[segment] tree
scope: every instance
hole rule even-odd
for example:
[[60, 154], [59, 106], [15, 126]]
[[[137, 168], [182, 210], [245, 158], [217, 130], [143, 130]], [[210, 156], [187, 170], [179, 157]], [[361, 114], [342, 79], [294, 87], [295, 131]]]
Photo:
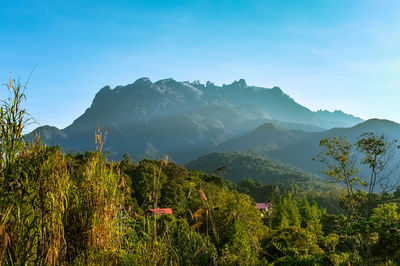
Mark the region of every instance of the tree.
[[374, 229], [375, 240], [371, 248], [372, 254], [375, 258], [380, 257], [383, 262], [389, 261], [389, 259], [397, 265], [400, 263], [400, 229], [400, 214], [398, 211], [398, 207], [396, 203], [384, 203], [373, 209], [370, 221], [370, 226]]
[[121, 162], [120, 163], [120, 168], [122, 172], [125, 172], [129, 167], [132, 163], [132, 161], [130, 155], [127, 153], [126, 152], [123, 156], [123, 158]]
[[327, 169], [322, 172], [336, 181], [344, 185], [346, 189], [347, 199], [347, 203], [350, 213], [353, 214], [355, 201], [354, 196], [354, 184], [365, 184], [357, 175], [360, 169], [355, 167], [356, 160], [352, 151], [352, 146], [346, 138], [342, 137], [335, 137], [331, 138], [326, 138], [321, 140], [319, 146], [325, 149], [318, 154], [314, 160], [318, 159], [321, 162], [325, 164]]
[[385, 173], [386, 166], [391, 162], [394, 156], [396, 149], [400, 147], [396, 145], [397, 140], [388, 141], [383, 134], [378, 136], [374, 133], [364, 133], [359, 136], [357, 143], [356, 141], [357, 150], [361, 152], [365, 156], [361, 159], [361, 163], [368, 166], [371, 172], [368, 184], [368, 192], [370, 195], [374, 193], [377, 185], [381, 186], [383, 192], [387, 190], [390, 181], [389, 178], [390, 174]]
[[225, 246], [222, 252], [221, 261], [221, 265], [255, 265], [259, 264], [257, 251], [259, 247], [254, 247], [254, 242], [259, 243], [253, 239], [251, 234], [248, 231], [245, 225], [238, 220], [234, 225], [234, 230], [235, 232], [231, 238], [231, 241], [227, 244]]
[[300, 227], [301, 221], [301, 217], [297, 203], [297, 200], [293, 198], [292, 193], [288, 192], [286, 196], [284, 196], [278, 204], [276, 210], [277, 208], [277, 213], [275, 219], [275, 226], [276, 226], [282, 229], [291, 226], [295, 226]]
[[373, 213], [371, 216], [371, 220], [373, 224], [377, 227], [388, 226], [386, 227], [397, 225], [400, 221], [400, 215], [397, 211], [398, 208], [396, 203], [385, 203], [387, 204], [382, 204], [378, 205], [378, 207], [373, 209]]
[[295, 226], [291, 226], [289, 227], [280, 229], [265, 238], [262, 242], [263, 247], [268, 259], [276, 262], [278, 261], [282, 263], [281, 265], [320, 265], [315, 262], [310, 263], [304, 263], [308, 260], [315, 256], [321, 255], [325, 252], [318, 246], [318, 240], [316, 235], [305, 229]]
[[299, 204], [299, 211], [301, 215], [301, 226], [302, 228], [306, 228], [310, 231], [316, 234], [317, 236], [322, 235], [322, 226], [320, 221], [322, 216], [322, 212], [319, 208], [316, 202], [314, 202], [311, 206], [309, 203], [308, 199], [304, 196], [300, 199]]

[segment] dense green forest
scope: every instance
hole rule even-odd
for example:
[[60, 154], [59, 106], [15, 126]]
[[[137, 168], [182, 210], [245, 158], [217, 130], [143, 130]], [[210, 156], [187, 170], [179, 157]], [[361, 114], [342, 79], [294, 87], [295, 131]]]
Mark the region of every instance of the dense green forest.
[[[400, 263], [400, 215], [399, 211], [400, 189], [376, 190], [385, 181], [381, 175], [389, 150], [395, 144], [386, 142], [384, 138], [373, 134], [364, 134], [355, 145], [342, 138], [328, 138], [320, 141], [321, 152], [315, 159], [325, 163], [327, 176], [342, 185], [343, 189], [318, 190], [296, 185], [296, 180], [289, 183], [264, 184], [247, 178], [236, 184], [216, 175], [188, 169], [171, 162], [165, 157], [161, 160], [143, 160], [134, 164], [127, 154], [121, 162], [110, 162], [102, 151], [107, 132], [98, 129], [94, 135], [98, 150], [81, 154], [65, 154], [60, 148], [43, 145], [38, 138], [33, 143], [25, 143], [22, 132], [29, 118], [23, 107], [24, 93], [18, 82], [9, 82], [10, 97], [3, 102], [0, 114], [0, 142], [1, 146], [0, 167], [0, 259], [4, 265], [51, 265], [55, 264], [78, 265], [343, 265], [387, 265]], [[371, 168], [371, 177], [367, 180], [358, 177], [358, 166], [353, 163], [351, 150], [353, 144], [365, 155], [361, 163]], [[152, 214], [149, 209], [172, 208], [173, 214], [162, 215]], [[254, 206], [256, 202], [272, 203], [272, 208], [262, 212]]]

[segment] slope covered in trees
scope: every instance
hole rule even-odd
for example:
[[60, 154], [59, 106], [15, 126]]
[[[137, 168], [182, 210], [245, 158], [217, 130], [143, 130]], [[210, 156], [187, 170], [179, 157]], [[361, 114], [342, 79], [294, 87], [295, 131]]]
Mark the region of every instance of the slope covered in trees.
[[292, 182], [305, 189], [311, 189], [319, 191], [329, 189], [330, 185], [326, 181], [315, 175], [307, 173], [295, 168], [270, 158], [243, 151], [244, 152], [230, 152], [222, 153], [218, 152], [203, 156], [192, 162], [187, 165], [188, 168], [200, 170], [210, 174], [217, 174], [223, 176], [233, 182], [238, 183], [244, 179], [249, 178], [264, 184], [274, 184], [279, 182], [285, 185], [289, 185]]

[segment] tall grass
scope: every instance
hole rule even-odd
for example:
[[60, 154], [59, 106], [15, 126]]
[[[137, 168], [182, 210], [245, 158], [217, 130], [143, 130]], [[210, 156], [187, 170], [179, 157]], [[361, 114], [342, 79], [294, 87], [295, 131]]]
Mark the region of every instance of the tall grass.
[[67, 198], [71, 184], [65, 158], [59, 149], [44, 146], [37, 140], [32, 144], [20, 151], [17, 161], [19, 176], [20, 187], [14, 192], [16, 193], [13, 211], [8, 224], [8, 232], [10, 236], [9, 259], [18, 264], [27, 261], [33, 262], [40, 265], [47, 264], [58, 264], [65, 259], [66, 243], [64, 237], [64, 229], [63, 220], [68, 204]]
[[[87, 210], [88, 228], [88, 249], [107, 253], [107, 257], [114, 257], [113, 254], [117, 257], [117, 253], [121, 249], [122, 241], [122, 236], [124, 228], [121, 220], [124, 216], [125, 208], [125, 201], [129, 194], [129, 188], [125, 179], [121, 174], [117, 164], [107, 162], [107, 158], [101, 153], [104, 142], [104, 133], [99, 128], [96, 132], [96, 136], [98, 147], [97, 152], [88, 158], [83, 173], [83, 179], [80, 185], [81, 194], [80, 202], [81, 210]], [[93, 260], [101, 259], [94, 257]]]
[[47, 147], [41, 144], [38, 139], [31, 145], [26, 146], [22, 133], [29, 119], [25, 110], [22, 105], [25, 98], [24, 89], [19, 82], [11, 80], [7, 87], [11, 95], [2, 104], [0, 111], [0, 144], [1, 149], [0, 172], [0, 196], [2, 211], [0, 238], [1, 239], [0, 254], [3, 264], [56, 264], [63, 261], [65, 253], [64, 229], [62, 220], [67, 206], [67, 197], [70, 184], [66, 161], [64, 156], [59, 149]]
[[82, 167], [76, 169], [59, 148], [46, 146], [41, 143], [38, 136], [32, 144], [26, 144], [22, 133], [29, 119], [23, 105], [25, 99], [24, 88], [17, 81], [11, 80], [7, 87], [11, 96], [3, 101], [0, 110], [0, 259], [3, 264], [17, 264], [58, 265], [67, 262], [75, 264], [117, 264], [122, 244], [122, 237], [124, 233], [125, 202], [129, 197], [129, 186], [120, 171], [118, 164], [109, 163], [102, 151], [106, 134], [99, 129], [95, 132], [97, 151], [88, 155]]
[[23, 148], [24, 143], [22, 133], [25, 127], [30, 122], [30, 118], [26, 111], [23, 107], [23, 103], [25, 99], [25, 87], [22, 87], [21, 83], [10, 78], [9, 83], [5, 85], [9, 92], [9, 97], [5, 100], [1, 100], [0, 115], [0, 150], [1, 154], [0, 159], [0, 165], [3, 171], [11, 171], [11, 167], [15, 160], [19, 151]]

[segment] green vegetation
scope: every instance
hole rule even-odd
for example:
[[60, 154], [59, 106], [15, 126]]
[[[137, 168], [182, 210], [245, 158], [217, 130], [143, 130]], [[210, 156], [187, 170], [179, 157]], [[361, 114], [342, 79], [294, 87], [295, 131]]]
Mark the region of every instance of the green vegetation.
[[[233, 182], [237, 183], [246, 178], [250, 178], [264, 184], [274, 184], [279, 182], [287, 186], [293, 181], [302, 188], [318, 191], [325, 191], [331, 189], [335, 189], [335, 186], [331, 185], [326, 181], [313, 174], [309, 174], [296, 168], [289, 166], [271, 158], [269, 158], [264, 155], [258, 155], [253, 152], [241, 151], [239, 152], [216, 152], [201, 157], [187, 165], [187, 167], [200, 170], [210, 174], [214, 173], [222, 176]], [[222, 172], [217, 169], [221, 167], [225, 167]]]
[[[365, 155], [363, 162], [369, 165], [372, 172], [370, 180], [357, 177], [357, 166], [352, 163], [350, 150], [351, 144], [346, 139], [332, 138], [322, 140], [320, 144], [324, 150], [318, 158], [327, 164], [326, 173], [335, 180], [345, 184], [345, 189], [332, 189], [327, 192], [319, 185], [319, 191], [311, 190], [303, 178], [292, 169], [285, 173], [278, 173], [271, 184], [264, 184], [247, 178], [236, 185], [216, 175], [188, 169], [170, 162], [166, 156], [163, 160], [143, 160], [134, 164], [127, 154], [120, 163], [109, 162], [103, 152], [103, 146], [107, 134], [98, 128], [95, 135], [97, 150], [83, 154], [65, 154], [59, 148], [43, 145], [38, 138], [32, 143], [25, 143], [22, 134], [26, 121], [26, 113], [22, 106], [24, 95], [20, 85], [16, 82], [9, 84], [11, 96], [3, 103], [0, 114], [0, 261], [5, 265], [235, 265], [386, 265], [400, 264], [400, 188], [392, 192], [376, 194], [373, 189], [366, 193], [357, 186], [378, 180], [381, 165], [378, 157], [386, 152], [386, 142], [376, 135], [362, 135], [357, 145]], [[147, 211], [153, 208], [173, 208], [173, 215], [152, 215]], [[272, 203], [272, 209], [261, 211], [255, 207], [255, 201]], [[280, 177], [291, 176], [295, 178], [273, 184]], [[246, 166], [249, 162], [237, 160], [232, 164]], [[254, 173], [249, 165], [246, 169], [251, 177]], [[227, 168], [219, 167], [220, 175]], [[269, 170], [260, 166], [257, 171]], [[298, 176], [299, 185], [295, 183]]]

